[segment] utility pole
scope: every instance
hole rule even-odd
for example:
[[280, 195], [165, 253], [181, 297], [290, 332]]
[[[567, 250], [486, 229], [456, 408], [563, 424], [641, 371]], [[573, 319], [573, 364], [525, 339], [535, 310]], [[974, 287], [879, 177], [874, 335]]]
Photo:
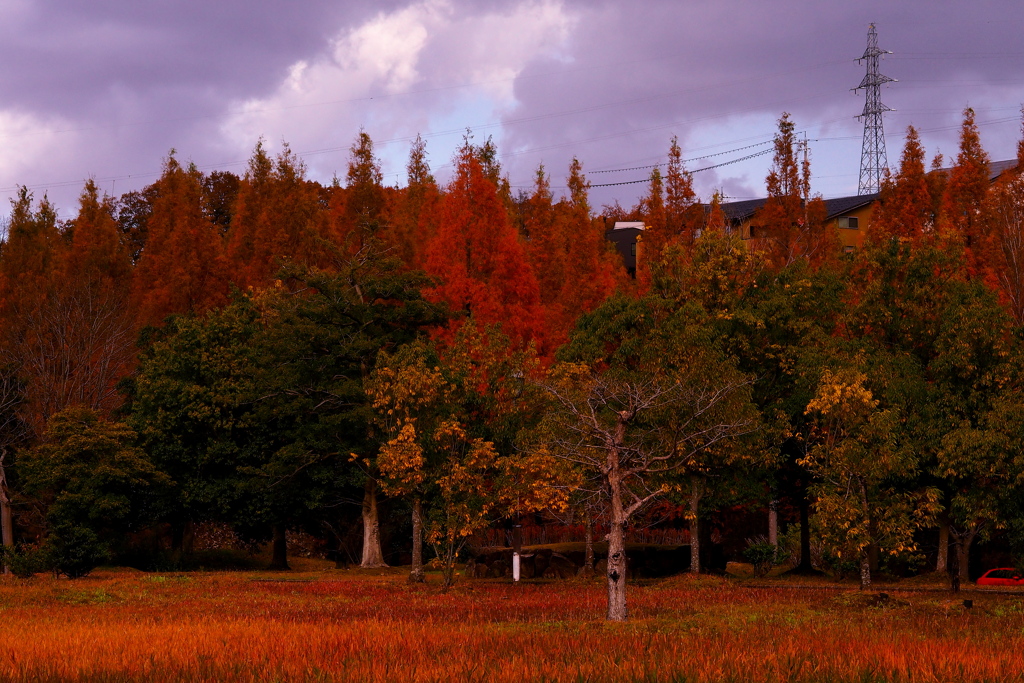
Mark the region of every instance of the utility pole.
[[854, 117], [864, 122], [861, 162], [858, 195], [873, 194], [879, 191], [883, 174], [888, 169], [882, 118], [883, 112], [894, 111], [881, 102], [880, 91], [882, 84], [897, 81], [879, 73], [879, 59], [881, 55], [893, 53], [878, 48], [877, 34], [873, 22], [869, 27], [867, 48], [862, 57], [856, 60], [859, 63], [867, 62], [867, 73], [858, 87], [852, 91], [864, 90], [866, 95], [865, 105], [861, 115]]

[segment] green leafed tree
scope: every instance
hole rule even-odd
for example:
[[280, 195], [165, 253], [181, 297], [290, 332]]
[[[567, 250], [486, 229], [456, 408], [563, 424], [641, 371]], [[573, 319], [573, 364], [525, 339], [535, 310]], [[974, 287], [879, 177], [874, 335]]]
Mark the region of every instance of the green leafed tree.
[[123, 424], [107, 421], [93, 411], [83, 408], [69, 408], [51, 418], [43, 443], [21, 455], [19, 470], [26, 492], [38, 497], [46, 506], [48, 530], [43, 551], [47, 561], [55, 570], [72, 578], [84, 576], [107, 557], [115, 544], [121, 541], [125, 534], [157, 519], [163, 491], [170, 483], [168, 477], [156, 467], [143, 450], [134, 445], [135, 433]]

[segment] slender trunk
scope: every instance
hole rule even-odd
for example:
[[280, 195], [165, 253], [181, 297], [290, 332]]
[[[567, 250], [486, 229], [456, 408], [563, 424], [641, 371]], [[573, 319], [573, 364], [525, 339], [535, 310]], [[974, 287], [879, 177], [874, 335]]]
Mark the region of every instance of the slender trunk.
[[421, 583], [425, 581], [423, 561], [422, 508], [422, 501], [418, 496], [413, 498], [412, 511], [412, 565], [409, 578], [409, 582], [414, 583]]
[[959, 541], [954, 533], [954, 545], [953, 552], [948, 557], [948, 571], [950, 578], [950, 588], [952, 593], [958, 593], [960, 589], [960, 580], [959, 563], [961, 554], [959, 551]]
[[800, 515], [800, 559], [797, 571], [801, 573], [809, 573], [813, 572], [813, 567], [811, 559], [810, 529], [809, 518], [810, 500], [808, 500], [806, 486], [801, 486], [801, 495], [799, 503]]
[[949, 543], [949, 523], [944, 513], [939, 522], [939, 530], [938, 553], [935, 572], [947, 572], [947, 563]]
[[861, 550], [860, 569], [860, 586], [861, 590], [865, 590], [869, 588], [871, 584], [871, 570], [869, 553], [867, 552], [867, 548]]
[[977, 527], [972, 527], [971, 530], [964, 534], [956, 546], [958, 557], [958, 574], [961, 582], [969, 582], [969, 563], [970, 549], [977, 532]]
[[[13, 535], [13, 525], [11, 507], [8, 491], [4, 461], [6, 454], [6, 449], [0, 449], [0, 539], [5, 550], [13, 549], [14, 544]], [[10, 568], [5, 558], [3, 565], [3, 573], [8, 576], [11, 572]]]
[[768, 542], [777, 548], [778, 546], [778, 508], [779, 502], [776, 498], [769, 502], [768, 513]]
[[592, 514], [589, 508], [586, 510], [585, 527], [585, 554], [584, 567], [588, 570], [593, 570], [594, 566], [594, 556], [593, 539], [594, 527]]
[[607, 575], [608, 579], [608, 606], [607, 619], [614, 621], [625, 621], [628, 616], [626, 598], [626, 551], [624, 537], [624, 529], [625, 523], [620, 485], [617, 472], [610, 477], [611, 489], [611, 517], [608, 541]]
[[[871, 585], [871, 572], [872, 568], [871, 559], [871, 550], [873, 543], [861, 549], [860, 586], [863, 591]], [[874, 526], [871, 521], [870, 510], [868, 499], [866, 482], [863, 479], [859, 479], [862, 512], [870, 530]]]
[[290, 570], [287, 559], [287, 547], [286, 524], [274, 524], [273, 529], [272, 554], [272, 560], [269, 568], [272, 570]]
[[360, 566], [364, 568], [375, 568], [388, 566], [384, 561], [381, 546], [376, 490], [376, 482], [372, 477], [368, 477], [364, 490], [364, 498], [362, 506], [363, 536], [362, 556]]
[[698, 515], [699, 503], [702, 496], [702, 484], [699, 478], [695, 476], [691, 478], [691, 485], [689, 530], [690, 534], [690, 573], [695, 574], [701, 574], [701, 564], [700, 553], [701, 549], [699, 520]]

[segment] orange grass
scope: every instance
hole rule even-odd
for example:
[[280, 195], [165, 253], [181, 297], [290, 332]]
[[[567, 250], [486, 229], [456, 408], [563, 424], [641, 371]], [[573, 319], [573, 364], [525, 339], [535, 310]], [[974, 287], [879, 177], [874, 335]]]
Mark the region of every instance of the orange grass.
[[1024, 681], [1024, 597], [972, 593], [976, 607], [968, 612], [945, 593], [889, 593], [908, 604], [885, 608], [869, 607], [855, 591], [744, 588], [724, 580], [679, 578], [630, 588], [631, 622], [611, 625], [603, 621], [604, 593], [600, 583], [462, 583], [445, 595], [434, 586], [407, 586], [401, 574], [330, 571], [302, 574], [309, 582], [258, 580], [270, 576], [252, 573], [217, 573], [168, 576], [108, 571], [75, 582], [39, 576], [29, 581], [0, 580], [0, 681], [859, 681]]

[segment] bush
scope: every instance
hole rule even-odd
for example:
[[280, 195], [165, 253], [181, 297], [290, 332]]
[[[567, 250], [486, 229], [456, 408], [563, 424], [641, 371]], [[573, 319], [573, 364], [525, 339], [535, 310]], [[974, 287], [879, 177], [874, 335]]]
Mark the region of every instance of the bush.
[[743, 552], [744, 558], [751, 562], [756, 576], [764, 576], [776, 565], [784, 562], [788, 554], [762, 536], [747, 540], [747, 547]]
[[28, 545], [19, 545], [11, 547], [0, 547], [0, 559], [10, 570], [17, 578], [30, 578], [36, 573], [46, 569], [40, 549], [36, 546]]
[[86, 527], [74, 525], [62, 525], [53, 529], [47, 539], [42, 550], [45, 565], [56, 573], [63, 574], [72, 579], [86, 576], [97, 566], [107, 559], [107, 551], [96, 532]]

